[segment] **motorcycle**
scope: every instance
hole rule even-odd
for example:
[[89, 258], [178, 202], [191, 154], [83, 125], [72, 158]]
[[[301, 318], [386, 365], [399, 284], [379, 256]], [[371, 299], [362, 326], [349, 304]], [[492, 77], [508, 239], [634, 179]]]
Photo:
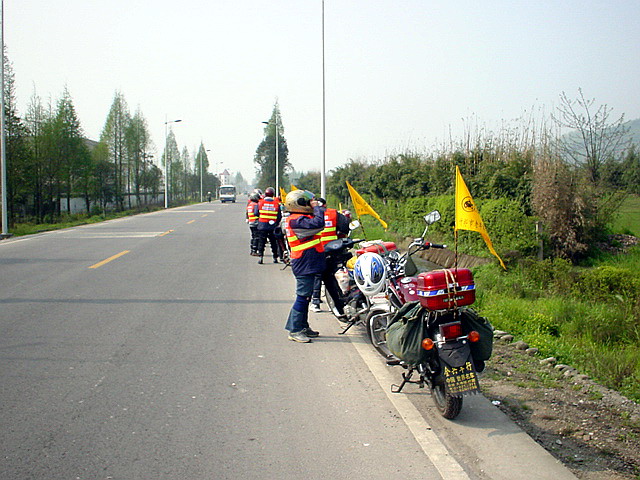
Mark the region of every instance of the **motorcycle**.
[[[326, 262], [332, 274], [333, 286], [324, 285], [324, 296], [327, 304], [332, 313], [342, 322], [346, 324], [343, 330], [338, 334], [345, 334], [353, 325], [360, 324], [364, 325], [371, 303], [370, 299], [358, 288], [354, 280], [353, 275], [347, 265], [349, 261], [353, 256], [351, 249], [357, 244], [364, 241], [363, 239], [354, 239], [347, 237], [331, 241], [325, 245]], [[350, 223], [350, 233], [360, 225], [357, 220]], [[340, 312], [336, 305], [336, 300], [343, 305], [343, 313]], [[340, 298], [334, 300], [336, 295]]]
[[424, 240], [430, 225], [440, 220], [441, 216], [437, 210], [424, 217], [426, 226], [421, 237], [413, 240], [405, 253], [400, 254], [393, 243], [384, 242], [380, 251], [386, 263], [387, 272], [385, 294], [387, 303], [378, 303], [372, 307], [366, 320], [367, 329], [373, 345], [380, 354], [387, 359], [388, 365], [396, 365], [401, 362], [391, 353], [386, 344], [386, 330], [390, 317], [406, 303], [419, 300], [417, 285], [417, 277], [418, 269], [411, 257], [417, 253], [432, 248], [446, 248], [446, 245], [434, 244]]
[[[436, 407], [444, 418], [453, 419], [461, 412], [463, 401], [463, 396], [479, 392], [478, 372], [484, 370], [484, 361], [491, 356], [493, 330], [489, 322], [467, 306], [475, 302], [475, 284], [470, 270], [461, 268], [436, 270], [422, 273], [416, 277], [406, 276], [412, 270], [410, 258], [416, 252], [430, 248], [445, 248], [446, 246], [423, 241], [429, 226], [440, 219], [440, 212], [434, 211], [424, 217], [427, 225], [422, 237], [414, 240], [404, 255], [393, 254], [386, 257], [388, 270], [386, 280], [388, 303], [388, 312], [370, 310], [369, 328], [377, 337], [376, 348], [388, 358], [388, 364], [402, 366], [405, 370], [401, 384], [392, 386], [392, 392], [399, 393], [407, 383], [418, 384], [420, 388], [429, 387]], [[413, 379], [414, 374], [418, 374], [418, 380]]]

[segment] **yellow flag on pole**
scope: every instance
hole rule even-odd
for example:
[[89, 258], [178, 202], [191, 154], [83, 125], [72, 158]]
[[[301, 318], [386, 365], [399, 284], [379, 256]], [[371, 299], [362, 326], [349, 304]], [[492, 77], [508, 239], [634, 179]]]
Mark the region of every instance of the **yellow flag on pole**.
[[279, 187], [280, 189], [280, 196], [283, 202], [286, 199], [287, 193], [283, 188], [284, 187]]
[[291, 184], [291, 191], [298, 190], [298, 189], [295, 185]]
[[477, 209], [474, 201], [462, 177], [458, 166], [456, 166], [455, 204], [455, 223], [454, 232], [461, 230], [466, 230], [475, 231], [480, 233], [492, 254], [497, 257], [502, 267], [506, 270], [504, 263], [495, 250], [490, 239], [483, 221]]
[[354, 208], [358, 217], [368, 214], [374, 217], [381, 223], [385, 230], [388, 228], [387, 223], [383, 221], [377, 213], [373, 209], [356, 191], [347, 180], [346, 184], [350, 194]]

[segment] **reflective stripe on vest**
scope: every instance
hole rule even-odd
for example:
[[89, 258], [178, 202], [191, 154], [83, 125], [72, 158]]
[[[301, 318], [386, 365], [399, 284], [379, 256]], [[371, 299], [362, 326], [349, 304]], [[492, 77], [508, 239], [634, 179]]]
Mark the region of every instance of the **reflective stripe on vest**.
[[321, 239], [323, 246], [329, 242], [338, 239], [337, 232], [337, 210], [333, 209], [327, 208], [324, 215], [325, 224], [325, 228], [321, 233]]
[[270, 198], [268, 199], [263, 199], [258, 203], [259, 207], [259, 222], [264, 223], [275, 222], [277, 219], [279, 207], [279, 201], [276, 199]]
[[285, 229], [286, 231], [287, 239], [291, 251], [290, 258], [301, 258], [304, 251], [311, 248], [315, 248], [319, 252], [323, 252], [324, 250], [321, 240], [320, 233], [318, 233], [304, 240], [300, 240], [294, 233], [289, 223], [294, 219], [302, 217], [314, 218], [310, 215], [306, 215], [294, 213], [287, 217]]
[[258, 217], [254, 213], [254, 206], [257, 205], [257, 202], [251, 201], [247, 204], [247, 216], [249, 223], [253, 223], [257, 221], [258, 221]]

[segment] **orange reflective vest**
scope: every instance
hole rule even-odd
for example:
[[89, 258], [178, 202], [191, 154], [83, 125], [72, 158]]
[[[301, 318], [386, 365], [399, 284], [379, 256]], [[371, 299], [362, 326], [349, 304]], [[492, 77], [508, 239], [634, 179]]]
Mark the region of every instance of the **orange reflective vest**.
[[259, 213], [259, 219], [258, 219], [260, 223], [274, 223], [277, 221], [279, 210], [279, 200], [276, 198], [265, 198], [258, 201]]
[[311, 248], [315, 248], [319, 252], [324, 252], [324, 248], [321, 239], [321, 232], [314, 234], [313, 236], [307, 237], [302, 240], [297, 237], [290, 225], [291, 221], [300, 217], [304, 217], [313, 218], [313, 216], [296, 213], [292, 213], [286, 220], [286, 225], [285, 227], [287, 239], [291, 251], [290, 256], [293, 259], [302, 257], [304, 251]]
[[251, 200], [248, 203], [246, 208], [247, 212], [247, 217], [249, 224], [255, 224], [258, 220], [258, 216], [256, 216], [254, 212], [254, 208], [258, 203]]
[[337, 232], [337, 209], [326, 208], [324, 216], [325, 223], [325, 227], [321, 234], [321, 239], [323, 246], [329, 242], [338, 239]]

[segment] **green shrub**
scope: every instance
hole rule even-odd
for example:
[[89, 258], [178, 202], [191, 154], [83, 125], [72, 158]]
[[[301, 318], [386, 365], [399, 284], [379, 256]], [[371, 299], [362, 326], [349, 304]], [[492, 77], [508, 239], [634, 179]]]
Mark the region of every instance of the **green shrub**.
[[605, 265], [583, 271], [578, 282], [574, 284], [574, 289], [576, 294], [595, 301], [605, 301], [617, 298], [619, 300], [637, 299], [640, 295], [640, 275], [626, 268]]

